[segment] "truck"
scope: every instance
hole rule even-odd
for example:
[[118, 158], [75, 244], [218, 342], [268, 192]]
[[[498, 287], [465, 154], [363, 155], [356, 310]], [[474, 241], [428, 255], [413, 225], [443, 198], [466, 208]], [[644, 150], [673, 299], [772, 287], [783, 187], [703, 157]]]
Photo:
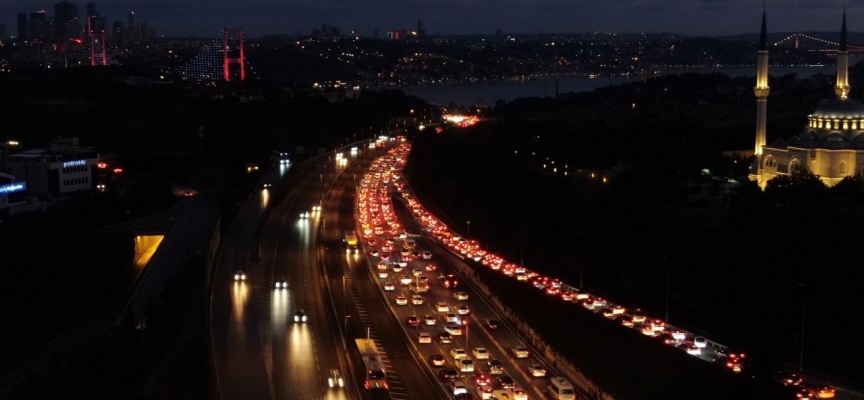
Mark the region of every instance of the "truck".
[[359, 251], [358, 244], [358, 240], [355, 231], [345, 231], [346, 252], [350, 254], [351, 253], [357, 254]]

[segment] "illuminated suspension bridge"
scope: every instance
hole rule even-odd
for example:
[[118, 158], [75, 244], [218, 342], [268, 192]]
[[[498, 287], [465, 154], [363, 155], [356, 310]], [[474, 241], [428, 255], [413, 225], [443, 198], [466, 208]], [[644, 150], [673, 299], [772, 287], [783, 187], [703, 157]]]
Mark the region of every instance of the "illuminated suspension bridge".
[[[793, 33], [774, 43], [773, 46], [778, 47], [791, 47], [808, 51], [830, 53], [838, 52], [839, 42], [824, 39], [800, 33]], [[864, 46], [852, 45], [848, 45], [848, 52], [864, 52]]]
[[249, 66], [245, 55], [244, 36], [242, 29], [230, 29], [224, 28], [217, 37], [203, 46], [202, 51], [176, 71], [184, 80], [203, 81], [245, 81], [253, 69]]

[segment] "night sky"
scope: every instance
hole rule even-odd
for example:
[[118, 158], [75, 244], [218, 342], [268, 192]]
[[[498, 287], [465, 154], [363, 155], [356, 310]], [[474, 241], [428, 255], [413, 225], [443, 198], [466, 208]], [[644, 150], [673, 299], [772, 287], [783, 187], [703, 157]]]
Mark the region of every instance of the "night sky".
[[[389, 30], [404, 28], [415, 29], [417, 19], [422, 20], [428, 34], [494, 33], [497, 28], [509, 33], [574, 32], [602, 31], [607, 32], [670, 32], [690, 35], [711, 36], [745, 33], [758, 31], [762, 1], [758, 0], [102, 0], [96, 0], [97, 10], [111, 22], [118, 20], [126, 22], [129, 9], [135, 10], [140, 22], [146, 22], [157, 29], [157, 33], [169, 36], [213, 36], [223, 27], [242, 27], [249, 35], [310, 33], [311, 29], [329, 23], [341, 28], [344, 33], [354, 29], [359, 35], [370, 36], [376, 28], [380, 35]], [[839, 30], [843, 0], [768, 0], [767, 5], [769, 16], [769, 31], [776, 32], [827, 31]], [[0, 23], [6, 22], [9, 34], [15, 33], [15, 15], [19, 12], [32, 12], [44, 6], [52, 16], [55, 0], [0, 0]], [[850, 31], [864, 31], [864, 0], [846, 0]], [[82, 17], [85, 10], [86, 0], [77, 1]]]

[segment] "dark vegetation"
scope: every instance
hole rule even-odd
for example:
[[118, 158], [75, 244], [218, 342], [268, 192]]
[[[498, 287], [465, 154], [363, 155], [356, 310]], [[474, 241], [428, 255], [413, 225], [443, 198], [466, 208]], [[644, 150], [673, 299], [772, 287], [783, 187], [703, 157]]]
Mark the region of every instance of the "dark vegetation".
[[[587, 291], [631, 307], [641, 307], [656, 318], [664, 315], [665, 271], [669, 270], [669, 316], [672, 323], [752, 354], [761, 365], [798, 367], [805, 289], [806, 305], [804, 366], [842, 379], [862, 386], [857, 360], [864, 352], [847, 344], [855, 340], [857, 330], [840, 326], [859, 304], [857, 286], [864, 274], [856, 265], [858, 239], [864, 232], [864, 179], [855, 176], [829, 189], [805, 171], [795, 177], [772, 180], [764, 192], [746, 179], [748, 160], [721, 157], [718, 150], [752, 147], [753, 125], [713, 129], [702, 124], [711, 119], [681, 100], [677, 109], [659, 99], [642, 119], [632, 115], [638, 111], [623, 106], [633, 87], [597, 91], [594, 104], [580, 95], [568, 100], [524, 100], [505, 105], [498, 123], [416, 136], [406, 172], [421, 201], [453, 228], [465, 235], [469, 219], [471, 237], [517, 264], [523, 252], [527, 267], [579, 286], [580, 276]], [[699, 180], [703, 168], [739, 181], [725, 208], [692, 207], [687, 183]], [[623, 357], [615, 370], [597, 368], [591, 378], [631, 383], [637, 387], [655, 385], [657, 380], [627, 375], [630, 367], [650, 376], [646, 365]], [[806, 112], [793, 117], [778, 114], [769, 124], [769, 139], [794, 133], [770, 128], [795, 117], [803, 128]], [[580, 343], [560, 344], [574, 353], [575, 364], [603, 365], [604, 360], [584, 361]], [[642, 93], [681, 85], [673, 78], [645, 82]], [[723, 78], [708, 76], [702, 82], [690, 76], [694, 93], [705, 92]], [[631, 340], [609, 332], [601, 349], [626, 347]], [[566, 322], [537, 317], [537, 328], [550, 333]], [[804, 91], [804, 82], [796, 84], [802, 98], [784, 99], [789, 106], [823, 94]], [[654, 360], [653, 349], [634, 348], [633, 360]], [[586, 115], [605, 124], [573, 124], [571, 120]], [[602, 331], [603, 318], [586, 319], [585, 326]], [[679, 376], [686, 380], [689, 362], [681, 362]], [[551, 173], [551, 161], [556, 161], [559, 173]], [[567, 165], [568, 177], [564, 178], [562, 164]], [[595, 137], [593, 153], [590, 147], [592, 133]]]
[[[0, 115], [7, 123], [0, 140], [17, 140], [27, 148], [46, 146], [51, 136], [79, 137], [81, 145], [94, 147], [112, 164], [125, 169], [121, 176], [101, 176], [112, 190], [105, 193], [86, 194], [44, 213], [16, 214], [0, 223], [0, 270], [10, 283], [0, 296], [0, 310], [11, 326], [1, 348], [4, 354], [0, 366], [2, 376], [102, 304], [120, 299], [129, 289], [133, 279], [131, 234], [94, 235], [94, 229], [151, 214], [170, 207], [187, 187], [217, 202], [222, 210], [224, 230], [270, 163], [271, 150], [288, 151], [295, 164], [325, 148], [371, 136], [394, 115], [405, 115], [424, 104], [399, 92], [366, 92], [358, 99], [330, 105], [324, 98], [307, 96], [254, 85], [206, 87], [193, 84], [130, 86], [125, 82], [131, 71], [118, 68], [62, 70], [54, 73], [28, 72], [0, 79]], [[129, 327], [120, 329], [109, 339], [73, 353], [52, 356], [50, 367], [20, 390], [27, 399], [57, 397], [56, 393], [84, 393], [101, 398], [129, 398], [140, 392], [144, 397], [166, 398], [168, 392], [190, 394], [176, 398], [196, 398], [207, 394], [207, 383], [194, 373], [207, 365], [206, 354], [201, 353], [204, 340], [203, 308], [167, 292], [162, 304], [177, 304], [176, 308], [156, 304], [148, 315], [147, 333], [132, 332]], [[203, 293], [203, 279], [179, 276], [173, 285], [186, 287], [185, 292]], [[254, 162], [262, 168], [258, 173], [246, 173], [246, 165]], [[180, 384], [187, 366], [195, 382]], [[289, 185], [304, 171], [293, 171], [284, 178]], [[250, 103], [240, 103], [243, 95], [258, 99]], [[53, 384], [58, 392], [46, 392]], [[103, 381], [105, 392], [96, 390]]]
[[[173, 278], [166, 289], [161, 302], [150, 307], [147, 312], [147, 326], [143, 329], [137, 328], [134, 323], [115, 328], [106, 339], [87, 347], [56, 357], [38, 373], [31, 376], [17, 390], [16, 397], [22, 399], [38, 399], [68, 397], [71, 392], [76, 397], [131, 399], [135, 398], [148, 399], [210, 399], [207, 360], [208, 352], [204, 319], [204, 260], [193, 256], [179, 265]], [[125, 321], [135, 321], [132, 316]], [[166, 383], [170, 390], [164, 391]]]

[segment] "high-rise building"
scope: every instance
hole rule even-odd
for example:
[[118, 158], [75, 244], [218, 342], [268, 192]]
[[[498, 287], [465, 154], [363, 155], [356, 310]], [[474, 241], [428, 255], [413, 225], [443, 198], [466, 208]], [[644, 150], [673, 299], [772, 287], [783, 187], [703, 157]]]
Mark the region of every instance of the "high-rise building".
[[27, 25], [27, 39], [31, 40], [36, 39], [42, 40], [50, 38], [54, 36], [53, 33], [51, 20], [49, 20], [46, 10], [42, 9], [34, 13], [30, 13], [30, 18]]
[[87, 17], [97, 16], [99, 15], [97, 11], [96, 10], [96, 4], [92, 2], [90, 2], [86, 4], [87, 13]]
[[423, 38], [426, 36], [426, 32], [424, 27], [422, 21], [418, 19], [417, 22], [417, 30], [416, 34], [418, 38]]
[[55, 5], [54, 26], [56, 38], [76, 38], [80, 37], [81, 27], [79, 20], [78, 6], [74, 3], [64, 0], [56, 4]]
[[0, 39], [3, 39], [7, 38], [8, 34], [7, 30], [7, 26], [4, 22], [3, 24], [0, 24]]
[[122, 21], [114, 21], [111, 34], [112, 38], [112, 44], [115, 46], [122, 47], [126, 41], [127, 33], [124, 25]]
[[130, 10], [128, 17], [127, 32], [129, 36], [129, 39], [137, 39], [138, 31], [138, 26], [136, 17], [135, 12]]
[[17, 13], [17, 26], [18, 40], [23, 41], [28, 39], [28, 22], [26, 13]]

